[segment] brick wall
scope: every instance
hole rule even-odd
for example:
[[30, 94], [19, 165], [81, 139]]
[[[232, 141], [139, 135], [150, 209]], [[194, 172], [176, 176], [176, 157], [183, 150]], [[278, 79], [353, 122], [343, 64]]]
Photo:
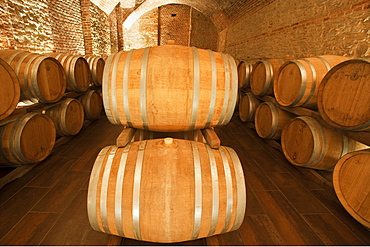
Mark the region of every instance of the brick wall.
[[191, 17], [191, 7], [185, 5], [173, 4], [170, 4], [159, 7], [159, 45], [163, 45], [167, 44], [169, 40], [175, 40], [175, 44], [189, 46], [190, 44], [190, 39]]
[[194, 46], [200, 48], [206, 49], [210, 49], [216, 51], [217, 47], [218, 33], [216, 28], [209, 18], [204, 15], [200, 12], [193, 8], [192, 7], [191, 16], [191, 27], [190, 42], [190, 46]]
[[370, 37], [368, 27], [370, 25], [369, 10], [370, 3], [365, 0], [308, 0], [304, 1], [298, 0], [277, 0], [273, 1], [265, 1], [255, 8], [248, 8], [245, 5], [246, 12], [221, 33], [226, 33], [226, 39], [222, 50], [231, 54], [238, 59], [283, 57], [290, 58], [297, 58], [315, 56], [325, 54], [334, 54], [355, 57], [370, 56], [369, 41]]
[[133, 24], [129, 30], [125, 30], [124, 37], [124, 50], [137, 49], [150, 46], [157, 46], [158, 42], [158, 9], [156, 8], [145, 14], [138, 20]]
[[110, 29], [110, 20], [106, 14], [88, 0], [9, 0], [0, 2], [0, 49], [15, 47], [19, 49], [42, 53], [52, 51], [79, 54], [87, 54], [102, 55], [111, 52]]

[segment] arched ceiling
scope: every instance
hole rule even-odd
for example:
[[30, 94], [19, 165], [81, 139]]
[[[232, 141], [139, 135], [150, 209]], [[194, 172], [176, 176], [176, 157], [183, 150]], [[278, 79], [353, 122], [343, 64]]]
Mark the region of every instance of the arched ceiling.
[[257, 0], [90, 0], [109, 15], [118, 3], [121, 8], [125, 9], [125, 12], [129, 11], [129, 13], [126, 17], [122, 25], [127, 29], [138, 19], [144, 14], [149, 11], [160, 6], [168, 4], [182, 4], [187, 5], [199, 11], [210, 18], [218, 29], [221, 30], [228, 25], [230, 20], [239, 13], [243, 13], [243, 7], [252, 1], [262, 3], [270, 0], [255, 1]]

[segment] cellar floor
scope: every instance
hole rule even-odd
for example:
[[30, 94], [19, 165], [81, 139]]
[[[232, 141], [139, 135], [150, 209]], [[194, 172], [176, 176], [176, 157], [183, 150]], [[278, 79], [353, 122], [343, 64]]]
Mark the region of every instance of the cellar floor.
[[[363, 226], [351, 217], [338, 201], [330, 180], [331, 172], [317, 172], [291, 165], [278, 149], [278, 145], [274, 148], [270, 141], [259, 138], [255, 131], [235, 117], [228, 125], [215, 128], [223, 146], [232, 147], [238, 154], [243, 166], [247, 187], [247, 208], [244, 222], [238, 230], [228, 233], [203, 239], [173, 244], [174, 245], [370, 245], [370, 232]], [[103, 147], [113, 144], [123, 127], [110, 124], [104, 115], [82, 129], [80, 133], [73, 137], [67, 142], [56, 147], [49, 157], [21, 177], [9, 183], [0, 189], [0, 245], [7, 245], [162, 245], [117, 237], [95, 231], [90, 227], [87, 216], [86, 201], [89, 176], [96, 156]]]

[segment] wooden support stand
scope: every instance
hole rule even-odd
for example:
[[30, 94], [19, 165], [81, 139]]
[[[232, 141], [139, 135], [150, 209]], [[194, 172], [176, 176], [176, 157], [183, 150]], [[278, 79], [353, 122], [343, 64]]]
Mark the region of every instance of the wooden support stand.
[[206, 141], [210, 146], [211, 148], [215, 149], [219, 149], [221, 144], [220, 140], [213, 128], [209, 129], [203, 129], [201, 130], [204, 137]]
[[124, 147], [131, 141], [134, 136], [136, 132], [136, 129], [130, 128], [125, 128], [120, 134], [116, 140], [116, 146], [119, 147]]

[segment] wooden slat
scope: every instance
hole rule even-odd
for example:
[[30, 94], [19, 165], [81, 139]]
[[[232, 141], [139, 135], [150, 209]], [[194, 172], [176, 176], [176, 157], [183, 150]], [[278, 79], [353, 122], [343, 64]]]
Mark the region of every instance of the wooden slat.
[[124, 147], [131, 141], [134, 136], [136, 132], [136, 129], [130, 128], [125, 128], [120, 134], [117, 139], [116, 142], [117, 147]]
[[215, 131], [213, 130], [215, 129], [203, 129], [202, 132], [203, 135], [206, 140], [207, 143], [209, 144], [211, 148], [215, 149], [219, 149], [220, 147], [220, 140]]

